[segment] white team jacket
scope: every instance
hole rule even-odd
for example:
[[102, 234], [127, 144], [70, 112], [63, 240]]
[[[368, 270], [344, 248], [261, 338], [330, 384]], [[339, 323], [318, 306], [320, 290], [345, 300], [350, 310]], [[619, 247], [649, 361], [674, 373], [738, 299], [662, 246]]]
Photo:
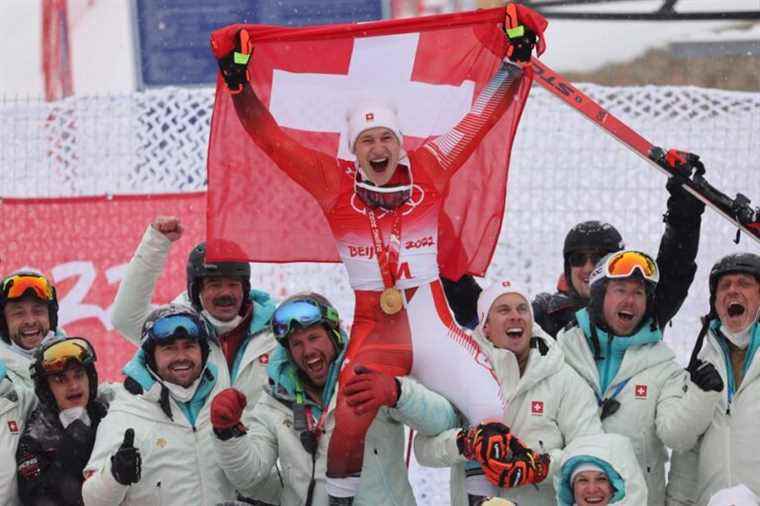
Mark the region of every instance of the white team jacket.
[[[549, 476], [536, 487], [532, 485], [501, 490], [499, 496], [513, 501], [520, 505], [543, 506], [554, 506], [556, 498], [551, 476], [557, 471], [565, 446], [579, 436], [602, 433], [595, 397], [589, 387], [572, 368], [565, 364], [562, 350], [538, 325], [534, 325], [534, 335], [548, 347], [547, 355], [541, 355], [540, 350], [533, 347], [523, 376], [519, 378], [519, 371], [515, 355], [508, 350], [495, 348], [488, 340], [477, 331], [473, 334], [482, 348], [494, 365], [494, 369], [507, 399], [508, 407], [503, 421], [525, 444], [536, 451], [550, 453], [551, 460]], [[419, 464], [434, 467], [453, 466], [451, 474], [451, 502], [453, 506], [468, 505], [467, 496], [464, 489], [464, 460], [456, 449], [456, 429], [434, 437], [417, 436], [415, 440], [415, 454]]]
[[[156, 387], [141, 395], [133, 395], [125, 391], [119, 393], [111, 404], [107, 415], [100, 423], [91, 456], [84, 473], [95, 472], [83, 484], [84, 503], [88, 506], [139, 505], [144, 506], [181, 506], [193, 504], [213, 505], [226, 500], [235, 500], [235, 489], [217, 464], [213, 449], [213, 435], [208, 405], [220, 388], [218, 382], [204, 408], [200, 410], [194, 427], [190, 425], [178, 404], [169, 396], [173, 420], [169, 419], [159, 406], [158, 399], [160, 389]], [[130, 486], [121, 485], [112, 477], [110, 457], [120, 448], [127, 428], [133, 428], [135, 433], [134, 446], [139, 449], [142, 460], [142, 478], [139, 482]]]
[[[661, 506], [665, 504], [665, 464], [668, 459], [666, 446], [679, 451], [685, 451], [693, 447], [710, 422], [711, 415], [720, 395], [716, 392], [704, 392], [691, 382], [688, 373], [676, 363], [675, 356], [669, 347], [661, 342], [632, 347], [626, 351], [619, 369], [603, 396], [608, 398], [619, 383], [629, 379], [616, 398], [622, 404], [617, 412], [602, 421], [605, 432], [621, 434], [630, 439], [647, 484], [649, 506]], [[580, 327], [576, 326], [559, 332], [558, 340], [565, 354], [565, 359], [595, 391], [600, 391], [598, 370], [586, 337]]]
[[[409, 378], [401, 377], [401, 393], [396, 408], [381, 408], [366, 435], [363, 465], [359, 492], [354, 499], [354, 506], [411, 506], [416, 504], [408, 478], [404, 458], [404, 424], [426, 434], [436, 434], [452, 427], [458, 422], [449, 401]], [[304, 505], [312, 470], [312, 458], [304, 449], [293, 426], [293, 414], [291, 409], [267, 392], [253, 410], [253, 419], [246, 436], [225, 441], [216, 441], [217, 458], [230, 479], [244, 493], [255, 493], [258, 481], [267, 474], [278, 458], [283, 473], [284, 487], [282, 498], [282, 505]], [[327, 506], [328, 500], [325, 484], [327, 452], [330, 436], [334, 427], [335, 394], [332, 399], [326, 419], [325, 434], [320, 438], [317, 451], [315, 474], [314, 506]]]
[[[712, 495], [722, 489], [744, 484], [756, 494], [760, 494], [760, 361], [756, 352], [730, 405], [728, 398], [728, 375], [725, 356], [715, 333], [710, 330], [698, 358], [713, 363], [727, 386], [720, 395], [720, 400], [708, 420], [709, 425], [695, 450], [684, 454], [675, 454], [668, 487], [668, 505], [692, 504], [707, 505]], [[755, 325], [753, 340], [760, 339], [760, 325]]]
[[3, 376], [0, 380], [0, 463], [0, 500], [4, 506], [16, 506], [21, 504], [17, 496], [16, 461], [16, 452], [19, 440], [23, 431], [26, 420], [37, 404], [37, 398], [33, 391], [11, 382]]

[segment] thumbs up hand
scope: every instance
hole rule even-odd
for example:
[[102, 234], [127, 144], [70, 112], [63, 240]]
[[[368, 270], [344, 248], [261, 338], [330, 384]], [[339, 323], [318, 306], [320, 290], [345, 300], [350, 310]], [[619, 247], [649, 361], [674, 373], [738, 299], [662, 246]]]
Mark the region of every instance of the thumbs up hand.
[[114, 478], [117, 482], [123, 485], [130, 485], [140, 481], [141, 473], [141, 457], [138, 449], [134, 447], [134, 430], [130, 428], [125, 431], [123, 443], [118, 450], [111, 458], [111, 471]]

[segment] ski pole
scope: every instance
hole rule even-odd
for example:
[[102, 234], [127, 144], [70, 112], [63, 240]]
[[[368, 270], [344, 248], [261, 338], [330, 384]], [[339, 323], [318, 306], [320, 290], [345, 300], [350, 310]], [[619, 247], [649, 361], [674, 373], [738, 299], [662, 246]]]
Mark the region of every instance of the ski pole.
[[[685, 189], [695, 197], [715, 210], [738, 227], [735, 242], [738, 243], [740, 231], [744, 232], [760, 243], [760, 208], [752, 208], [750, 199], [740, 193], [732, 199], [711, 185], [704, 177], [704, 168], [700, 162], [685, 171], [679, 172], [666, 162], [666, 154], [663, 149], [654, 145], [578, 89], [569, 81], [535, 58], [531, 62], [536, 82], [591, 121], [625, 146], [668, 176], [679, 176]], [[693, 161], [685, 157], [684, 162]], [[693, 168], [696, 168], [695, 174], [691, 174]]]

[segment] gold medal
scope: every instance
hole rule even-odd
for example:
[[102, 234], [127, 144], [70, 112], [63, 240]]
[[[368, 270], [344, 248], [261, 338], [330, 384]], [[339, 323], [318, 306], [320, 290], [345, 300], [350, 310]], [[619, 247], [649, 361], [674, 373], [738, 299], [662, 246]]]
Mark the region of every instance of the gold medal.
[[388, 315], [392, 315], [398, 313], [403, 307], [403, 300], [401, 291], [394, 287], [386, 288], [382, 293], [380, 297], [380, 304], [382, 311]]

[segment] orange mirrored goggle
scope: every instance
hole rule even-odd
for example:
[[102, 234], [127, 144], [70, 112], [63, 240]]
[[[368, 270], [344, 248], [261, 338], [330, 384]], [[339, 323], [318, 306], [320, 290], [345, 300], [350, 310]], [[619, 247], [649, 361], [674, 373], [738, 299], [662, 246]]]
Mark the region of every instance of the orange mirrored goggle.
[[41, 365], [46, 374], [57, 374], [63, 372], [71, 360], [75, 360], [84, 366], [94, 362], [94, 352], [88, 342], [83, 339], [72, 338], [64, 340], [53, 344], [44, 350]]
[[659, 280], [659, 271], [656, 262], [647, 254], [637, 251], [628, 250], [616, 253], [609, 256], [605, 263], [604, 269], [604, 273], [607, 278], [626, 278], [633, 275], [636, 270], [647, 280], [657, 283]]
[[26, 274], [21, 274], [8, 277], [3, 281], [2, 290], [7, 299], [14, 299], [22, 297], [31, 289], [34, 296], [42, 300], [49, 301], [54, 300], [54, 290], [46, 278], [40, 275]]

